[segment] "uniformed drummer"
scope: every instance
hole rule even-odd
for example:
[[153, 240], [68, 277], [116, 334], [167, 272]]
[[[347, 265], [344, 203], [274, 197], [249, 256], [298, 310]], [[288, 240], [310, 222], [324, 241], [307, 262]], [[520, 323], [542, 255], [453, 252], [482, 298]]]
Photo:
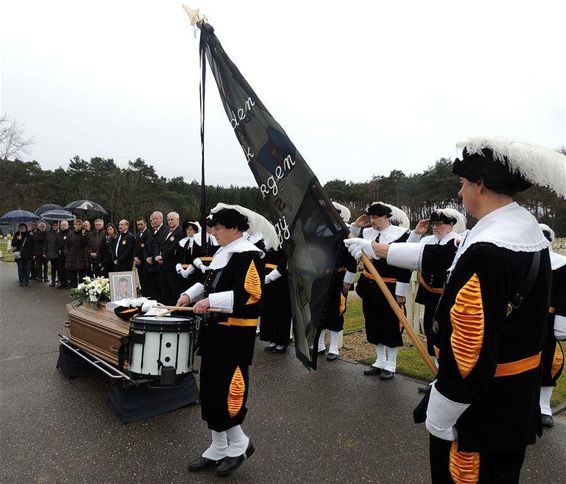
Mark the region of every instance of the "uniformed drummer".
[[223, 476], [232, 472], [253, 454], [255, 448], [241, 426], [247, 413], [246, 402], [249, 389], [249, 368], [253, 357], [257, 322], [259, 317], [264, 275], [263, 252], [242, 235], [253, 223], [248, 217], [235, 208], [223, 208], [213, 214], [211, 222], [213, 233], [221, 247], [215, 254], [206, 273], [205, 282], [195, 284], [181, 295], [177, 303], [184, 306], [193, 305], [195, 313], [206, 314], [209, 308], [219, 308], [230, 313], [208, 313], [206, 323], [206, 328], [200, 344], [201, 363], [200, 374], [200, 396], [202, 407], [202, 417], [207, 423], [212, 432], [212, 442], [202, 455], [188, 465], [190, 471], [200, 471], [215, 466], [217, 474]]

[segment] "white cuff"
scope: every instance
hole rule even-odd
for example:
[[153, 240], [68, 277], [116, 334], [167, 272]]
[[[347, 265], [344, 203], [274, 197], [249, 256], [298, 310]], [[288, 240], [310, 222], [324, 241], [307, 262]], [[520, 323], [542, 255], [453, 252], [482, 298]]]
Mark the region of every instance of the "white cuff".
[[427, 416], [425, 424], [428, 431], [433, 435], [441, 439], [449, 441], [457, 440], [456, 430], [454, 427], [458, 419], [469, 406], [469, 404], [465, 404], [453, 401], [447, 398], [436, 389], [436, 381], [431, 386], [430, 397], [427, 409]]
[[414, 230], [412, 230], [406, 242], [418, 242], [421, 240], [422, 236], [422, 235], [417, 234]]
[[354, 237], [358, 237], [361, 232], [362, 229], [361, 228], [356, 226], [350, 225], [349, 229], [352, 234]]
[[415, 270], [421, 270], [422, 256], [425, 246], [424, 244], [416, 243], [393, 243], [389, 245], [387, 260], [387, 264], [404, 269]]
[[409, 289], [409, 284], [407, 283], [397, 282], [396, 284], [395, 295], [397, 296], [401, 296], [407, 298]]
[[203, 298], [204, 292], [204, 285], [201, 283], [196, 283], [188, 289], [181, 294], [183, 294], [187, 295], [190, 299], [191, 304]]
[[348, 270], [345, 274], [343, 283], [351, 284], [354, 282], [356, 274], [349, 271]]
[[276, 269], [274, 269], [265, 277], [269, 278], [270, 282], [272, 282], [282, 277], [280, 272]]
[[554, 334], [557, 340], [562, 340], [566, 339], [566, 317], [558, 315], [555, 315], [554, 324]]
[[208, 296], [211, 308], [215, 308], [224, 309], [231, 311], [233, 310], [234, 298], [234, 291], [222, 291], [224, 292], [213, 293]]
[[175, 267], [176, 272], [180, 274], [183, 269], [182, 265], [181, 263], [177, 263]]

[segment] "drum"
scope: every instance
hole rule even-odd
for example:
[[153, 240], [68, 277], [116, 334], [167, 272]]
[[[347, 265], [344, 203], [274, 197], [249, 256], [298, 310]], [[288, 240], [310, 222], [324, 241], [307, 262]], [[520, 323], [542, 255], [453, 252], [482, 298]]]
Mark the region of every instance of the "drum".
[[174, 384], [180, 377], [193, 371], [193, 350], [195, 342], [196, 324], [195, 319], [190, 317], [138, 316], [131, 319], [130, 327], [129, 374], [134, 377], [144, 377], [150, 380], [158, 380], [162, 384]]

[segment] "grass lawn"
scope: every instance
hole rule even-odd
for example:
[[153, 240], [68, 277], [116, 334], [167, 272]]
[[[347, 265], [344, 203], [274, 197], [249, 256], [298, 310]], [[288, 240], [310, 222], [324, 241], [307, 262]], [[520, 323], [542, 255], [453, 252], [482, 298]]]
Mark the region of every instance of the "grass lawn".
[[[424, 363], [415, 348], [405, 346], [398, 353], [397, 371], [401, 373], [416, 379], [428, 382], [431, 378], [431, 374], [429, 369]], [[364, 323], [360, 300], [352, 298], [348, 302], [348, 308], [345, 317], [345, 321], [344, 332], [347, 333], [364, 328]], [[561, 403], [566, 401], [566, 371], [564, 371], [557, 383], [557, 385], [553, 393], [551, 403], [553, 407]], [[375, 356], [368, 358], [359, 360], [360, 363], [371, 365], [375, 360]], [[566, 345], [562, 344], [564, 349]]]
[[3, 256], [0, 260], [4, 261], [5, 262], [14, 262], [13, 252], [10, 250], [11, 251], [6, 251], [7, 241], [4, 237], [4, 239], [0, 239], [0, 250], [3, 254]]

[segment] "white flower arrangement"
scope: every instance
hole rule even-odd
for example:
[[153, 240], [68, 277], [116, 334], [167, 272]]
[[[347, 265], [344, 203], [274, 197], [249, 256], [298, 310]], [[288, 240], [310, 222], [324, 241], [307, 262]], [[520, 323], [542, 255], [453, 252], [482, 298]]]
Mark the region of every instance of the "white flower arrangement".
[[105, 298], [109, 299], [110, 292], [109, 279], [102, 277], [97, 277], [93, 279], [87, 276], [83, 278], [83, 281], [78, 285], [76, 289], [71, 290], [71, 297], [73, 301], [77, 306], [84, 303], [88, 303], [97, 304], [100, 299]]

